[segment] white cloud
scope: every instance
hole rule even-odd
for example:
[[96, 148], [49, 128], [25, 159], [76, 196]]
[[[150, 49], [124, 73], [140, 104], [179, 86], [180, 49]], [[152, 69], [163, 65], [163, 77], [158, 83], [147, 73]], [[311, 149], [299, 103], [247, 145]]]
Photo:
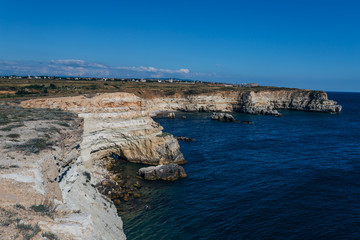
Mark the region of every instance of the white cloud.
[[143, 67], [145, 66], [136, 67], [132, 66], [134, 67], [115, 67], [115, 69], [129, 70], [133, 71], [146, 72], [151, 72], [168, 73], [181, 73], [186, 74], [190, 73], [190, 70], [188, 69], [180, 69], [176, 70], [164, 69], [158, 69], [154, 67]]
[[83, 60], [71, 59], [63, 59], [59, 60], [52, 60], [51, 59], [50, 64], [58, 65], [73, 66], [86, 67], [103, 68], [107, 68], [107, 66], [101, 64], [89, 62]]
[[47, 62], [23, 61], [0, 61], [0, 71], [4, 74], [13, 75], [11, 74], [24, 75], [47, 75], [70, 76], [78, 76], [76, 75], [99, 77], [105, 76], [110, 77], [149, 77], [153, 76], [164, 77], [188, 77], [190, 70], [185, 68], [175, 69], [168, 69], [156, 68], [151, 66], [145, 67], [147, 66], [112, 66], [76, 59], [60, 59], [58, 60], [51, 60]]

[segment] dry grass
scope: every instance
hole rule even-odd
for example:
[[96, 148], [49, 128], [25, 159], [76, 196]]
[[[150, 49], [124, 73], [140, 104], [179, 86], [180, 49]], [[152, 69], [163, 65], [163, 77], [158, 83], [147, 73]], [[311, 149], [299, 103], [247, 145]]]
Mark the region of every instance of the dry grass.
[[[0, 78], [0, 99], [24, 99], [44, 97], [65, 96], [73, 96], [83, 94], [88, 94], [112, 92], [128, 92], [144, 98], [150, 98], [160, 96], [165, 96], [182, 95], [182, 96], [216, 92], [223, 91], [247, 91], [251, 90], [258, 91], [267, 90], [272, 91], [276, 91], [289, 88], [267, 87], [225, 87], [223, 84], [191, 82], [174, 83], [142, 82], [105, 81], [85, 80], [77, 80], [79, 81], [62, 79], [53, 80], [43, 79], [14, 79]], [[5, 92], [13, 92], [16, 94], [8, 94]]]

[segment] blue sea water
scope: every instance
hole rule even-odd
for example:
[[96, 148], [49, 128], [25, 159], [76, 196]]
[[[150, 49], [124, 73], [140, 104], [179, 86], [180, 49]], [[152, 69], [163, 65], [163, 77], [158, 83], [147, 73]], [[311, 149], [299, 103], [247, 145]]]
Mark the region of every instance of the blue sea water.
[[[234, 113], [236, 119], [253, 121], [254, 125], [211, 121], [208, 113], [179, 113], [174, 121], [162, 116], [154, 119], [164, 127], [164, 132], [169, 132], [177, 136], [184, 136], [195, 138], [195, 142], [180, 142], [181, 150], [188, 162], [184, 166], [189, 178], [173, 182], [155, 182], [148, 203], [150, 208], [130, 217], [124, 217], [124, 228], [128, 239], [198, 239], [360, 239], [360, 93], [334, 93], [328, 93], [330, 99], [338, 101], [343, 107], [341, 114], [332, 114], [290, 111], [283, 111], [283, 117], [257, 116]], [[186, 115], [187, 119], [182, 119], [181, 115]]]

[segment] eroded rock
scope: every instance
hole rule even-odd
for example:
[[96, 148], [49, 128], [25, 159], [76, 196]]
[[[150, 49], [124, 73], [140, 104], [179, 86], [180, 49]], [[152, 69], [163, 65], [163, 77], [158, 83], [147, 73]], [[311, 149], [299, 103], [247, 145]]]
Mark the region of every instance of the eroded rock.
[[234, 117], [231, 114], [227, 113], [221, 113], [214, 112], [211, 116], [211, 120], [225, 121], [230, 122], [234, 122], [236, 121]]
[[175, 119], [175, 113], [171, 112], [168, 114], [168, 118], [173, 119]]
[[176, 164], [165, 164], [167, 165], [152, 166], [148, 167], [140, 168], [138, 172], [140, 176], [147, 180], [159, 180], [174, 181], [180, 178], [184, 178], [187, 177], [184, 168]]

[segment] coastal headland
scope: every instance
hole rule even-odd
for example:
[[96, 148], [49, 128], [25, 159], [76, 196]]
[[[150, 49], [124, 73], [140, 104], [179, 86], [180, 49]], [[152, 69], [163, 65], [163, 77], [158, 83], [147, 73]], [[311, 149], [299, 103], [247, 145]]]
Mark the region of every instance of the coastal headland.
[[[38, 91], [31, 95], [31, 83], [15, 86], [15, 95], [6, 97], [6, 101], [1, 103], [1, 149], [0, 176], [1, 230], [4, 237], [26, 234], [21, 228], [27, 228], [26, 233], [35, 236], [46, 234], [53, 234], [65, 239], [125, 239], [121, 217], [117, 216], [116, 206], [127, 198], [136, 197], [132, 192], [124, 192], [125, 186], [118, 184], [116, 175], [109, 170], [112, 163], [118, 159], [130, 162], [156, 166], [163, 165], [175, 166], [186, 163], [179, 146], [178, 142], [174, 136], [163, 132], [163, 128], [151, 118], [159, 113], [180, 111], [193, 112], [239, 112], [253, 114], [280, 116], [279, 110], [289, 110], [334, 113], [341, 113], [341, 106], [334, 101], [328, 99], [326, 92], [306, 90], [269, 87], [229, 87], [207, 84], [198, 85], [194, 84], [174, 85], [158, 83], [129, 83], [117, 88], [114, 83], [95, 83], [105, 87], [100, 90], [93, 89], [84, 95], [55, 83], [53, 87], [48, 83], [44, 84], [47, 96], [38, 96]], [[18, 86], [30, 94], [15, 96], [19, 91]], [[109, 90], [108, 86], [114, 87]]]

